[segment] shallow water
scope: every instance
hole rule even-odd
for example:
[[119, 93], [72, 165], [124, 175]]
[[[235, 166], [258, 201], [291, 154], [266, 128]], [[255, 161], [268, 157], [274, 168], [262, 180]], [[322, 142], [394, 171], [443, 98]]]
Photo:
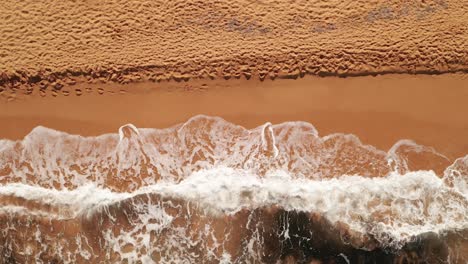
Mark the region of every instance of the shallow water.
[[249, 130], [215, 117], [197, 116], [182, 124], [168, 129], [139, 129], [130, 124], [121, 127], [118, 134], [108, 134], [96, 137], [80, 137], [38, 126], [21, 141], [0, 140], [0, 218], [1, 234], [0, 253], [5, 263], [84, 263], [277, 263], [321, 263], [466, 263], [468, 259], [468, 156], [450, 160], [432, 148], [407, 140], [399, 141], [387, 152], [363, 144], [354, 135], [336, 134], [321, 137], [311, 123], [291, 122], [275, 125], [268, 124]]

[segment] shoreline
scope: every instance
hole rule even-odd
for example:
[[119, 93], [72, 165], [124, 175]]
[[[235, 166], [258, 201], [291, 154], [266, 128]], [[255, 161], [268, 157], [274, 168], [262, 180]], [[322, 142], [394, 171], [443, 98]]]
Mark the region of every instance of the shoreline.
[[35, 90], [28, 94], [19, 92], [14, 100], [0, 104], [0, 121], [3, 127], [0, 131], [0, 138], [21, 139], [38, 125], [85, 136], [94, 136], [105, 133], [116, 133], [119, 127], [130, 122], [140, 128], [165, 128], [184, 122], [195, 115], [202, 114], [222, 117], [228, 121], [250, 129], [268, 122], [306, 121], [314, 125], [322, 136], [334, 133], [356, 134], [362, 142], [386, 151], [400, 139], [410, 139], [419, 144], [430, 146], [452, 159], [466, 155], [468, 151], [468, 122], [463, 114], [468, 112], [468, 106], [465, 102], [468, 97], [468, 77], [464, 74], [421, 75], [391, 74], [385, 75], [346, 78], [306, 76], [297, 80], [285, 79], [268, 80], [222, 79], [198, 79], [185, 82], [143, 82], [127, 84], [103, 83], [79, 83], [65, 86], [58, 92], [51, 89], [42, 92]]

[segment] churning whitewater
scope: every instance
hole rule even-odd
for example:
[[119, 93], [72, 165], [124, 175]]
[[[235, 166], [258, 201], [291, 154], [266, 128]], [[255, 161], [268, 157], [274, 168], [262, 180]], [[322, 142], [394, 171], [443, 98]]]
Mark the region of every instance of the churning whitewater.
[[108, 134], [96, 137], [82, 137], [41, 127], [37, 127], [21, 141], [0, 140], [0, 263], [283, 263], [421, 263], [466, 263], [468, 259], [468, 155], [452, 161], [432, 148], [419, 145], [409, 140], [400, 140], [387, 152], [363, 144], [354, 135], [336, 134], [320, 137], [313, 125], [302, 122], [290, 122], [277, 125], [268, 124], [249, 130], [215, 117], [196, 116], [185, 123], [168, 129], [139, 129], [132, 125], [121, 126], [118, 134]]

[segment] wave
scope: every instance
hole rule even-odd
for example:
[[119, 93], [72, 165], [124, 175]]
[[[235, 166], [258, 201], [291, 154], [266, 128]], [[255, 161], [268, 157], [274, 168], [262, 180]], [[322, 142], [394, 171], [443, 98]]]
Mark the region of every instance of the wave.
[[407, 140], [400, 140], [387, 152], [363, 144], [354, 135], [336, 134], [320, 137], [313, 125], [302, 122], [289, 122], [277, 125], [267, 124], [251, 130], [227, 122], [217, 117], [197, 116], [183, 124], [167, 129], [139, 129], [132, 125], [121, 126], [118, 134], [108, 134], [95, 137], [81, 137], [38, 126], [21, 141], [0, 140], [0, 225], [2, 229], [0, 237], [0, 254], [6, 262], [109, 263], [243, 263], [306, 262], [321, 261], [325, 263], [389, 263], [429, 260], [433, 262], [465, 263], [468, 259], [468, 155], [452, 161], [432, 148]]
[[409, 140], [400, 140], [387, 152], [362, 144], [355, 135], [336, 134], [320, 137], [317, 131], [311, 124], [303, 122], [289, 122], [277, 125], [267, 124], [251, 130], [229, 123], [220, 118], [203, 116], [196, 116], [185, 123], [168, 129], [138, 129], [132, 125], [121, 126], [118, 134], [108, 134], [96, 137], [84, 137], [65, 133], [42, 127], [37, 127], [21, 141], [0, 140], [0, 183], [18, 182], [50, 188], [61, 189], [73, 189], [86, 184], [94, 184], [116, 191], [131, 191], [163, 181], [179, 182], [195, 171], [220, 166], [248, 170], [260, 176], [271, 170], [285, 170], [296, 178], [326, 179], [347, 175], [360, 175], [364, 177], [382, 177], [396, 171], [402, 174], [410, 171], [423, 170], [432, 170], [439, 175], [443, 175], [446, 168], [452, 164], [450, 160], [430, 147], [421, 146]]

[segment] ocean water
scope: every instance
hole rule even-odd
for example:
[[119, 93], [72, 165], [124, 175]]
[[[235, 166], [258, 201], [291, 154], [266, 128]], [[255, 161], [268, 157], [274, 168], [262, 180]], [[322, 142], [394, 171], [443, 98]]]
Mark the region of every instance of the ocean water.
[[249, 130], [216, 117], [196, 116], [184, 123], [167, 129], [141, 129], [129, 124], [121, 127], [117, 133], [91, 137], [82, 137], [38, 126], [21, 141], [0, 140], [0, 263], [468, 263], [468, 155], [451, 161], [429, 146], [421, 146], [410, 140], [401, 140], [386, 152], [364, 144], [354, 135], [336, 134], [321, 137], [313, 125], [303, 122], [289, 122], [276, 125], [268, 124]]

